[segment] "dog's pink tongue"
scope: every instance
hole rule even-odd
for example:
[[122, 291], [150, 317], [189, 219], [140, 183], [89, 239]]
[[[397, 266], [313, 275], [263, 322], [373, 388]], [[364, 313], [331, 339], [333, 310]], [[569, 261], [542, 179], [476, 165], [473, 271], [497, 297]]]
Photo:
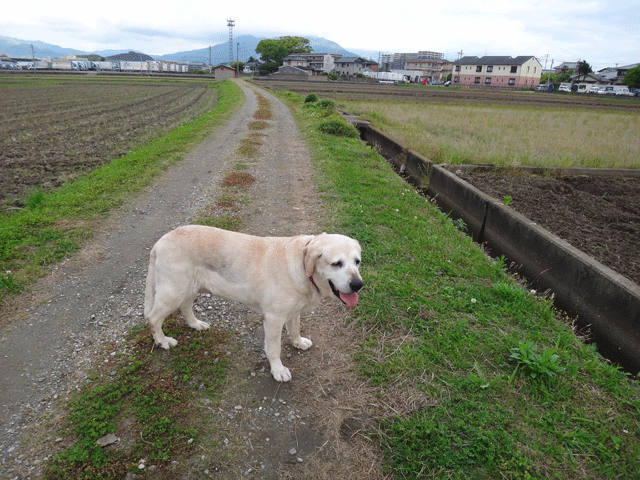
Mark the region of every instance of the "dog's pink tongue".
[[357, 293], [347, 294], [340, 292], [340, 297], [343, 302], [348, 306], [350, 307], [354, 307], [357, 305], [358, 301], [358, 295]]

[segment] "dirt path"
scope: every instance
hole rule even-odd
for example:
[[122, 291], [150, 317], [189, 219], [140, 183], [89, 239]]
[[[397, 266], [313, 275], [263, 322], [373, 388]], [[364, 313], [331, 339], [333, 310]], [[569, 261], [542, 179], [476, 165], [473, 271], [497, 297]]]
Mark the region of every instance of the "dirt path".
[[[237, 161], [236, 150], [258, 105], [254, 92], [241, 82], [247, 100], [236, 116], [186, 156], [178, 166], [165, 173], [151, 189], [114, 215], [94, 242], [60, 266], [40, 286], [25, 315], [0, 333], [0, 407], [0, 478], [38, 478], [47, 457], [56, 452], [55, 437], [61, 405], [86, 378], [88, 369], [97, 362], [108, 362], [110, 355], [125, 349], [124, 336], [133, 325], [143, 323], [143, 294], [149, 249], [161, 235], [179, 225], [188, 223], [215, 194], [222, 173]], [[351, 355], [362, 333], [344, 323], [345, 309], [334, 303], [325, 303], [303, 320], [303, 332], [315, 341], [312, 350], [300, 353], [287, 344], [282, 353], [295, 378], [289, 384], [274, 382], [262, 350], [263, 338], [261, 319], [241, 306], [202, 296], [198, 301], [201, 319], [229, 329], [238, 348], [218, 412], [212, 412], [225, 436], [221, 451], [203, 449], [204, 455], [190, 460], [190, 478], [236, 478], [240, 477], [271, 478], [382, 478], [380, 451], [356, 431], [374, 424], [366, 413], [377, 396], [358, 381], [351, 369]], [[250, 171], [257, 179], [242, 213], [246, 221], [245, 233], [261, 235], [287, 235], [319, 232], [316, 220], [322, 211], [312, 180], [312, 171], [308, 153], [287, 107], [267, 93], [273, 114], [258, 160], [250, 165]], [[31, 433], [42, 430], [44, 424], [49, 433], [34, 443]]]

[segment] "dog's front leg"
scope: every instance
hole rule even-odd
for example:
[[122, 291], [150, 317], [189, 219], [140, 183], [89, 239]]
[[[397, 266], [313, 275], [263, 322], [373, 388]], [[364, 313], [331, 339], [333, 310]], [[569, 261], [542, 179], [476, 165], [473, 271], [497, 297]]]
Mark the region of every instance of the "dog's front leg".
[[289, 320], [286, 324], [287, 331], [290, 337], [292, 344], [297, 348], [302, 350], [306, 350], [310, 348], [313, 344], [311, 340], [300, 335], [300, 315], [296, 315]]
[[270, 365], [271, 372], [275, 380], [281, 382], [288, 382], [291, 378], [290, 370], [283, 365], [281, 361], [281, 338], [283, 322], [280, 318], [272, 315], [265, 315], [264, 320], [265, 342], [265, 352]]

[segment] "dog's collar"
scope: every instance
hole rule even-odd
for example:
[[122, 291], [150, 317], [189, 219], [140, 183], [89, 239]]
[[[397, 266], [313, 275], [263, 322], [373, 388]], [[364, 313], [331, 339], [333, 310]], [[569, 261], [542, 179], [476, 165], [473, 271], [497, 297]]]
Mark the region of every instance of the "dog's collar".
[[314, 287], [316, 288], [319, 293], [320, 291], [320, 290], [316, 283], [315, 282], [312, 276], [309, 276], [309, 279]]
[[[315, 282], [312, 275], [308, 277], [313, 286], [315, 287], [318, 292], [320, 292], [320, 290], [316, 283]], [[310, 240], [306, 243], [305, 248], [310, 244], [311, 240]]]

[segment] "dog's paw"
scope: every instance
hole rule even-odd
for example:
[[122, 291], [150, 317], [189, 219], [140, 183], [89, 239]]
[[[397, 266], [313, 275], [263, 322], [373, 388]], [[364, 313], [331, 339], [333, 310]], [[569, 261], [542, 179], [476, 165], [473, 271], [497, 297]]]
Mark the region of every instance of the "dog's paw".
[[173, 338], [169, 337], [165, 337], [165, 339], [157, 344], [162, 348], [166, 350], [170, 350], [170, 347], [174, 347], [179, 343]]
[[210, 324], [199, 320], [197, 320], [195, 324], [190, 324], [190, 327], [196, 330], [203, 331], [201, 330], [206, 330], [210, 328]]
[[299, 338], [292, 341], [292, 344], [297, 348], [302, 350], [306, 350], [310, 348], [313, 344], [311, 340], [307, 338], [303, 337], [299, 337]]
[[287, 382], [291, 380], [291, 374], [289, 369], [283, 366], [279, 368], [275, 369], [271, 368], [271, 372], [275, 380], [279, 382]]

